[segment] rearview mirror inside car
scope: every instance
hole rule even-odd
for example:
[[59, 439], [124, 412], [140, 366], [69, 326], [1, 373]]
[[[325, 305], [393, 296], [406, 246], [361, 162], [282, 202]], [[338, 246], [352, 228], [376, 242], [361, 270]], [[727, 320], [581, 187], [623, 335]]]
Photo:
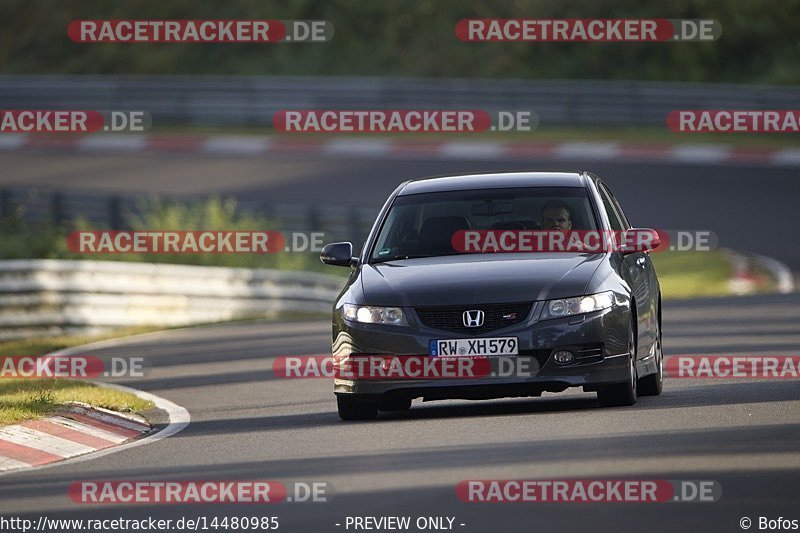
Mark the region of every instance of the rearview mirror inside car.
[[486, 202], [473, 204], [470, 209], [470, 214], [473, 216], [493, 216], [509, 214], [513, 213], [513, 203], [504, 201], [488, 201]]

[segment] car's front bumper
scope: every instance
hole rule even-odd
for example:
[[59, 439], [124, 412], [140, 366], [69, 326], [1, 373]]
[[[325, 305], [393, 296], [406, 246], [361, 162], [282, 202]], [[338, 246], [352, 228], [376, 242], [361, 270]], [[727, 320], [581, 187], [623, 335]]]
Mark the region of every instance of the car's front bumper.
[[[436, 399], [479, 399], [514, 396], [535, 396], [545, 392], [559, 392], [571, 387], [582, 387], [588, 391], [600, 389], [610, 384], [624, 382], [629, 379], [628, 329], [630, 325], [630, 308], [620, 306], [579, 316], [537, 321], [542, 305], [536, 303], [527, 322], [511, 327], [493, 331], [481, 337], [518, 337], [520, 356], [506, 356], [511, 360], [526, 358], [533, 364], [524, 365], [525, 371], [487, 374], [479, 377], [458, 377], [454, 379], [411, 379], [341, 376], [335, 377], [334, 390], [335, 394], [353, 394], [365, 399], [390, 397]], [[334, 356], [340, 359], [352, 354], [382, 354], [427, 356], [429, 341], [433, 339], [467, 338], [467, 336], [423, 328], [412, 316], [409, 327], [383, 326], [350, 322], [334, 317]], [[568, 349], [579, 355], [575, 362], [561, 365], [553, 360], [552, 354], [561, 349]]]

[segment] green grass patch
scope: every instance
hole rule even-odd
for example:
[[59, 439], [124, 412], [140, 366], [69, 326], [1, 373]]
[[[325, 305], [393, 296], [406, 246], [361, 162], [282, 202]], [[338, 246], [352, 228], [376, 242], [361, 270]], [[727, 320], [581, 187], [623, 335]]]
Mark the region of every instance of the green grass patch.
[[0, 379], [0, 426], [48, 416], [67, 403], [77, 401], [119, 412], [137, 413], [153, 407], [152, 402], [143, 400], [132, 394], [102, 387], [89, 383], [72, 380], [50, 379]]
[[707, 296], [723, 296], [732, 294], [729, 281], [732, 272], [732, 266], [728, 258], [723, 252], [717, 251], [702, 252], [694, 251], [681, 252], [673, 251], [652, 254], [653, 260], [660, 282], [663, 299], [685, 298]]
[[[97, 386], [93, 384], [75, 380], [59, 379], [13, 379], [1, 378], [0, 383], [0, 426], [47, 416], [68, 402], [77, 401], [120, 412], [140, 412], [153, 407], [152, 402], [143, 400], [132, 394]], [[143, 333], [160, 329], [139, 327], [116, 330], [105, 335], [81, 335], [17, 340], [0, 343], [0, 357], [11, 356], [40, 356], [57, 350], [115, 337]]]

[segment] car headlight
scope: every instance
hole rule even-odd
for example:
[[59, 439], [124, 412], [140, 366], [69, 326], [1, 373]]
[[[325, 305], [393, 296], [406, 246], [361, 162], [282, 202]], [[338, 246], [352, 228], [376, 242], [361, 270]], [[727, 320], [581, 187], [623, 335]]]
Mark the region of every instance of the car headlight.
[[542, 314], [542, 319], [556, 318], [575, 315], [597, 311], [613, 307], [615, 300], [613, 291], [607, 291], [600, 293], [579, 297], [551, 300], [546, 302]]
[[402, 309], [398, 307], [386, 307], [364, 306], [349, 304], [344, 304], [342, 312], [343, 316], [346, 320], [364, 323], [404, 326], [408, 325]]

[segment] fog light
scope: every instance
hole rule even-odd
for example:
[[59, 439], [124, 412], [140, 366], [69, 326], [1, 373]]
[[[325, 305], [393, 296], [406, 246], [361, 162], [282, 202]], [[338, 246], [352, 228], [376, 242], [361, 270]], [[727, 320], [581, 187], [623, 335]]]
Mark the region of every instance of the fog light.
[[574, 354], [570, 351], [565, 350], [561, 350], [556, 352], [553, 357], [556, 362], [560, 364], [565, 364], [573, 362], [575, 358]]

